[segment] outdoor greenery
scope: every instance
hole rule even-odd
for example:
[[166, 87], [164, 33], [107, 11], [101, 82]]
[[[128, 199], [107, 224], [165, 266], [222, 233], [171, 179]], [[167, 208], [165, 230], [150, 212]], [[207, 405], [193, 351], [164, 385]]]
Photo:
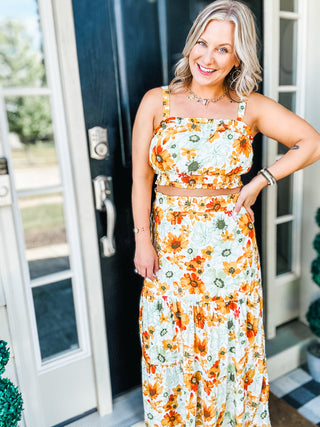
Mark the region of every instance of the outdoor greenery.
[[53, 228], [58, 226], [63, 227], [64, 225], [64, 220], [62, 203], [47, 204], [43, 204], [42, 205], [40, 201], [36, 206], [28, 207], [21, 209], [22, 220], [25, 232], [32, 231], [39, 231]]
[[[308, 311], [306, 316], [311, 330], [316, 336], [320, 337], [320, 297], [310, 304]], [[318, 233], [314, 239], [313, 246], [317, 253], [317, 258], [312, 261], [311, 270], [313, 280], [320, 288], [320, 243], [319, 245], [320, 237], [320, 233]], [[320, 207], [317, 211], [315, 219], [320, 228]]]
[[[42, 87], [46, 85], [46, 80], [43, 56], [40, 48], [33, 46], [31, 38], [22, 24], [13, 20], [9, 20], [0, 24], [0, 84], [4, 87]], [[50, 141], [53, 137], [49, 100], [47, 96], [28, 96], [19, 97], [8, 97], [6, 100], [7, 111], [10, 131], [18, 134], [22, 143], [28, 144], [32, 144], [39, 140], [45, 140]]]
[[[23, 402], [21, 394], [18, 390], [8, 378], [4, 378], [0, 377], [0, 427], [15, 427], [21, 419], [21, 413], [23, 409]], [[0, 376], [4, 373], [6, 364], [8, 363], [10, 353], [6, 341], [0, 340]]]

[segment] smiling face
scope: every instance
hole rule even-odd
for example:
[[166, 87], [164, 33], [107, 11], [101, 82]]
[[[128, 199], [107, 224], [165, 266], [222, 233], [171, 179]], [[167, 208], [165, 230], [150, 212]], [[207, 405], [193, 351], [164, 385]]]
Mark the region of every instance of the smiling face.
[[230, 21], [225, 21], [212, 20], [208, 24], [196, 43], [191, 50], [189, 57], [189, 64], [192, 75], [192, 81], [191, 86], [194, 91], [198, 93], [203, 89], [215, 89], [216, 94], [222, 91], [225, 78], [234, 66], [239, 66], [240, 62], [236, 56], [234, 48], [234, 36], [235, 24]]

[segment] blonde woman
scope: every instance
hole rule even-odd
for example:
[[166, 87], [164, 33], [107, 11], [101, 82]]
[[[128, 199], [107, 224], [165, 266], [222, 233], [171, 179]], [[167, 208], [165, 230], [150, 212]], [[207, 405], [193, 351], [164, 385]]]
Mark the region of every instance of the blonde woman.
[[[136, 242], [135, 269], [144, 279], [140, 308], [140, 328], [142, 348], [142, 378], [146, 426], [270, 426], [268, 403], [269, 382], [266, 367], [262, 313], [262, 294], [259, 257], [255, 235], [252, 206], [261, 190], [267, 185], [275, 185], [276, 181], [320, 159], [320, 135], [306, 122], [274, 101], [255, 92], [260, 79], [260, 68], [256, 53], [256, 36], [254, 20], [250, 9], [239, 1], [218, 0], [205, 8], [196, 19], [187, 38], [182, 58], [177, 65], [175, 77], [168, 88], [155, 88], [146, 93], [137, 112], [133, 133], [133, 177], [132, 200]], [[284, 144], [291, 149], [274, 164], [262, 170], [246, 186], [242, 185], [241, 178], [252, 166], [252, 141], [258, 131]], [[155, 201], [150, 212], [153, 175], [157, 174]]]

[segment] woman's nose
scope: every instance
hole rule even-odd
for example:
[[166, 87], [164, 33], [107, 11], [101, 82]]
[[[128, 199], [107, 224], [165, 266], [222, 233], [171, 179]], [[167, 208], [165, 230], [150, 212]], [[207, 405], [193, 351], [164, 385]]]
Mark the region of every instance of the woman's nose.
[[213, 67], [215, 63], [215, 59], [214, 52], [208, 49], [203, 55], [202, 57], [203, 65], [205, 65], [209, 67]]

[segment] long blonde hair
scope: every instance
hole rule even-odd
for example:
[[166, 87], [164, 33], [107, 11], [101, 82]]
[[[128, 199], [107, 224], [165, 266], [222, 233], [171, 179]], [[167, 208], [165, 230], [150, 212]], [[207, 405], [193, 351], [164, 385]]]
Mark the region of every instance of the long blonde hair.
[[201, 36], [209, 22], [213, 20], [226, 21], [230, 21], [235, 24], [234, 47], [237, 58], [240, 62], [239, 67], [234, 67], [225, 78], [225, 87], [228, 93], [232, 90], [236, 91], [237, 96], [241, 99], [248, 96], [252, 91], [258, 88], [258, 85], [261, 80], [261, 68], [257, 56], [257, 39], [254, 16], [248, 6], [237, 0], [217, 0], [209, 5], [198, 15], [191, 28], [187, 37], [183, 53], [183, 58], [179, 60], [175, 67], [175, 76], [168, 87], [170, 91], [175, 92], [186, 87], [191, 83], [192, 77], [191, 71], [189, 65], [189, 57], [191, 50]]

